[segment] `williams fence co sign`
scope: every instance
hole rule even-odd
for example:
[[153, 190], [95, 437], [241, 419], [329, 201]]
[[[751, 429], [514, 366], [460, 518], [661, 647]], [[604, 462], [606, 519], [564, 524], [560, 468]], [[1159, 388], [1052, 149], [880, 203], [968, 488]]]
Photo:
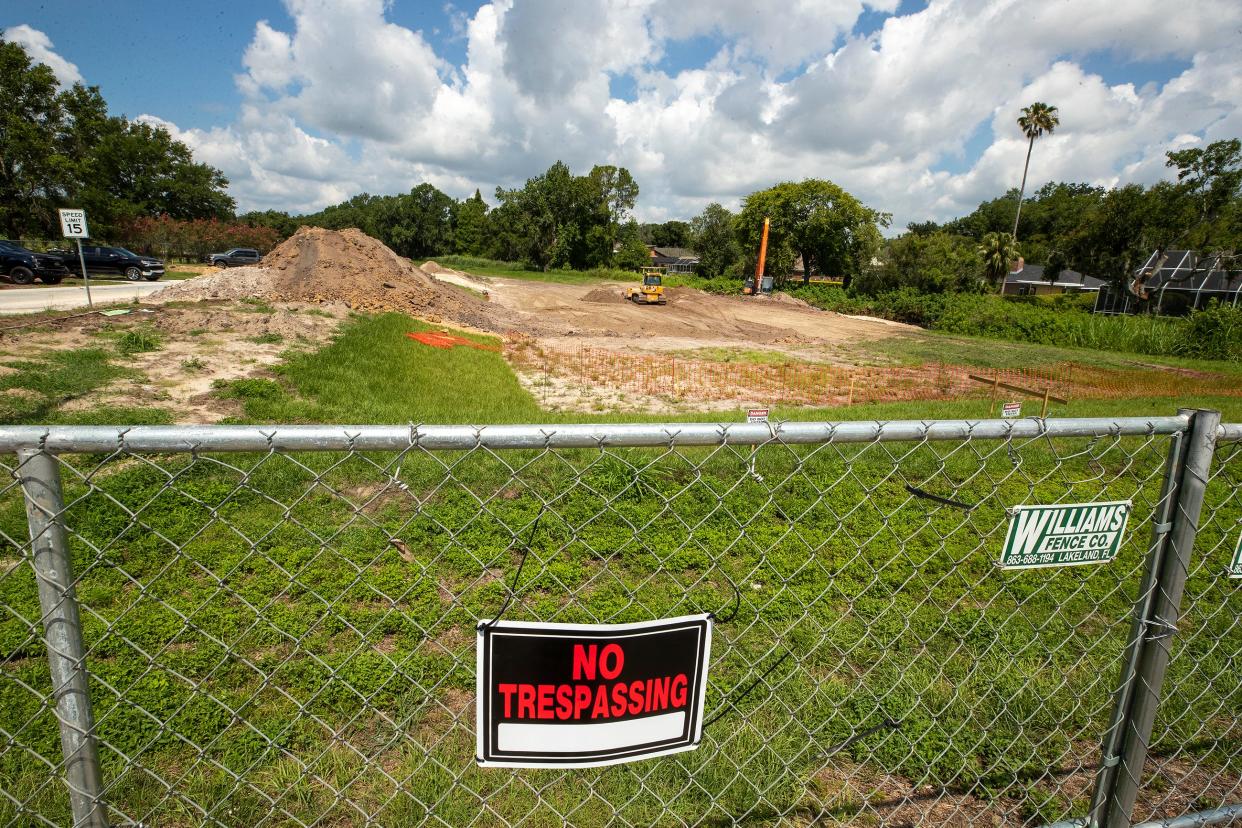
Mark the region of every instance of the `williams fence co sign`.
[[1130, 501], [1118, 501], [1084, 504], [1066, 504], [1014, 507], [1000, 563], [1004, 569], [1022, 569], [1110, 562], [1118, 553], [1131, 509]]
[[480, 765], [569, 768], [608, 765], [695, 749], [700, 741], [712, 627], [707, 614], [633, 624], [579, 625], [484, 621], [479, 625], [477, 640], [477, 754]]

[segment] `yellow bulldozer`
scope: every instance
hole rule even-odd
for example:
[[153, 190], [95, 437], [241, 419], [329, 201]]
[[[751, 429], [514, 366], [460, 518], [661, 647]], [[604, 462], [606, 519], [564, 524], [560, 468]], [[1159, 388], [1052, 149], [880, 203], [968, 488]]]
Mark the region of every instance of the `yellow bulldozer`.
[[663, 305], [667, 304], [662, 283], [662, 277], [666, 268], [660, 267], [642, 267], [642, 286], [626, 287], [622, 294], [624, 298], [637, 304], [654, 304]]

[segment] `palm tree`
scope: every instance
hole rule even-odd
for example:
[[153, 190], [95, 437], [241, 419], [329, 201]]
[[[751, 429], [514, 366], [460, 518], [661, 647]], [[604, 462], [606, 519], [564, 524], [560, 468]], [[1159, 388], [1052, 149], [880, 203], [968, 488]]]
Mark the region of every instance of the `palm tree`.
[[1041, 102], [1036, 102], [1022, 110], [1022, 114], [1016, 121], [1028, 138], [1028, 148], [1012, 236], [1016, 240], [1019, 220], [1031, 154], [1035, 139], [1046, 133], [1051, 135], [1059, 123], [1058, 108]]
[[1001, 232], [991, 232], [984, 236], [978, 249], [978, 253], [983, 258], [985, 277], [997, 283], [999, 288], [1003, 288], [1003, 281], [1012, 264], [1019, 256], [1019, 249], [1012, 235]]

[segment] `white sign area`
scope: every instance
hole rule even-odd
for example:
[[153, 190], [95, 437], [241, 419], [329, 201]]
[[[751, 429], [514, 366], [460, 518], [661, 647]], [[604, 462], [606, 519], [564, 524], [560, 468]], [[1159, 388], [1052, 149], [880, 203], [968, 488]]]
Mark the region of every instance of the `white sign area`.
[[68, 209], [60, 209], [59, 214], [62, 230], [62, 235], [67, 238], [89, 238], [89, 234], [84, 210]]

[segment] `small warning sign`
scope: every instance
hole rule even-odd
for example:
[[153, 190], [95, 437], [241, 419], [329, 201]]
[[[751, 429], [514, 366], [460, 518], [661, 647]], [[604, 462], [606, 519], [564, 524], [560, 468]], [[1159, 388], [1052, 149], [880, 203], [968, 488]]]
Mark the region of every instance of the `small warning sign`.
[[1006, 418], [1017, 418], [1021, 416], [1021, 402], [1007, 402], [1002, 404], [1002, 416]]
[[753, 408], [748, 410], [747, 415], [747, 423], [768, 423], [770, 408]]
[[1118, 501], [1083, 504], [1064, 504], [1014, 507], [1011, 511], [1011, 521], [999, 564], [1006, 569], [1022, 569], [1110, 562], [1118, 552], [1131, 509], [1130, 501]]
[[477, 758], [483, 766], [546, 767], [569, 768], [609, 765], [695, 749], [700, 741], [712, 629], [709, 615], [695, 615], [634, 624], [578, 625], [499, 621], [480, 623], [477, 636]]

